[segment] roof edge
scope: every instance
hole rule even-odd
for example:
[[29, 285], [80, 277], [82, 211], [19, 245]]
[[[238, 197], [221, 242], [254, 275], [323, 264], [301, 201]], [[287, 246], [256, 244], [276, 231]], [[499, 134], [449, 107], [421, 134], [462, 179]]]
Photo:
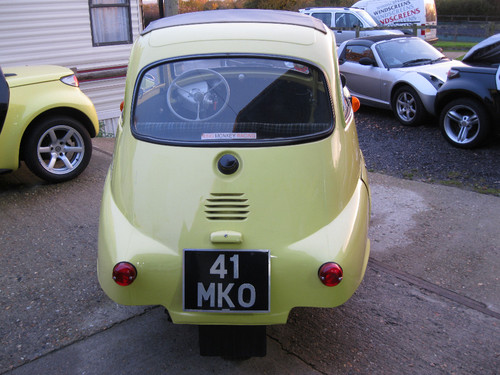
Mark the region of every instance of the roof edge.
[[150, 23], [147, 28], [142, 31], [141, 35], [144, 35], [155, 30], [171, 27], [190, 25], [222, 23], [262, 23], [291, 25], [312, 28], [325, 34], [327, 34], [326, 26], [319, 19], [296, 12], [276, 10], [250, 9], [228, 9], [224, 10], [216, 10], [187, 13], [177, 15], [163, 18]]

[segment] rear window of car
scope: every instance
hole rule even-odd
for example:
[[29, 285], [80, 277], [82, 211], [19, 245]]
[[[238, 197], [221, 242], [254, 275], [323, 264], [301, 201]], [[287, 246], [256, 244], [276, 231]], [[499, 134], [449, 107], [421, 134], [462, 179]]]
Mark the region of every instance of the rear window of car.
[[148, 67], [141, 74], [136, 85], [131, 124], [134, 135], [138, 138], [157, 143], [170, 143], [206, 146], [231, 143], [248, 144], [302, 142], [325, 136], [333, 130], [334, 116], [327, 83], [323, 73], [318, 68], [306, 63], [273, 58], [239, 57], [200, 58], [178, 61], [169, 61]]

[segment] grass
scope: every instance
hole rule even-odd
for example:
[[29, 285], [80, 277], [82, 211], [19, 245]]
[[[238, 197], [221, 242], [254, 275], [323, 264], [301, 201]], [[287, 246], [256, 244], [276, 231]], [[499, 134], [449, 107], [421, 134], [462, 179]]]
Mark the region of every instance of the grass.
[[437, 182], [443, 185], [455, 187], [459, 188], [463, 188], [474, 191], [478, 193], [497, 196], [500, 196], [500, 189], [488, 187], [484, 185], [484, 180], [480, 180], [479, 182], [471, 183], [464, 182], [464, 177], [466, 181], [469, 176], [464, 176], [459, 172], [453, 171], [448, 172], [448, 179], [444, 180], [440, 180]]
[[419, 171], [417, 169], [413, 169], [410, 171], [404, 171], [402, 172], [403, 178], [407, 179], [412, 180], [415, 178], [415, 174]]
[[489, 188], [484, 186], [481, 186], [476, 184], [473, 189], [475, 192], [485, 194], [492, 195], [500, 197], [500, 189], [493, 188]]
[[107, 132], [102, 129], [100, 129], [98, 134], [97, 135], [98, 138], [111, 138], [115, 137], [115, 134], [113, 133]]
[[455, 180], [442, 180], [439, 182], [443, 185], [457, 187], [465, 187], [463, 183], [461, 181]]
[[99, 121], [99, 132], [97, 135], [98, 138], [110, 138], [115, 137], [115, 135], [114, 133], [106, 132], [104, 129], [104, 123], [103, 121]]
[[[446, 186], [459, 188], [483, 194], [496, 196], [500, 197], [500, 188], [488, 187], [482, 178], [478, 181], [472, 182], [469, 176], [458, 171], [449, 171], [444, 179], [436, 179], [429, 177], [422, 176], [417, 169], [413, 169], [406, 171], [402, 171], [402, 177], [406, 180], [415, 180], [430, 183], [435, 183]], [[377, 173], [384, 173], [386, 172], [380, 171]], [[373, 173], [373, 170], [369, 171]]]
[[441, 51], [446, 55], [446, 52], [459, 52], [463, 54], [458, 57], [453, 58], [461, 61], [466, 52], [476, 44], [475, 42], [467, 42], [445, 41], [438, 41], [435, 43], [433, 43], [433, 46]]
[[437, 48], [441, 48], [445, 51], [449, 51], [453, 50], [460, 51], [467, 51], [471, 48], [478, 43], [472, 42], [466, 42], [446, 41], [438, 41], [432, 45]]

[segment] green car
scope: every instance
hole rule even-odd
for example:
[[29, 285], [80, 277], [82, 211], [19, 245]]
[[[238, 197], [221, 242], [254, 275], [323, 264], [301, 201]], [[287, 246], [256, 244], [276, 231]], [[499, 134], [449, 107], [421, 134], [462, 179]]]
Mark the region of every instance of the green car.
[[339, 76], [334, 36], [319, 20], [299, 13], [263, 10], [222, 10], [184, 14], [162, 19], [151, 24], [135, 42], [130, 57], [122, 117], [118, 127], [113, 160], [106, 179], [101, 208], [98, 247], [98, 276], [101, 287], [112, 300], [124, 305], [163, 305], [174, 323], [199, 325], [200, 354], [234, 357], [263, 356], [266, 351], [266, 325], [285, 324], [291, 310], [297, 306], [333, 307], [343, 304], [352, 296], [362, 281], [369, 256], [368, 224], [370, 217], [370, 195], [363, 156], [359, 148], [351, 99]]
[[0, 173], [10, 172], [19, 168], [20, 161], [24, 161], [30, 170], [39, 177], [49, 182], [62, 182], [76, 177], [84, 170], [90, 161], [92, 150], [91, 137], [95, 137], [99, 130], [98, 118], [93, 104], [87, 96], [80, 91], [76, 77], [70, 69], [58, 66], [44, 65], [46, 66], [23, 66], [0, 69]]

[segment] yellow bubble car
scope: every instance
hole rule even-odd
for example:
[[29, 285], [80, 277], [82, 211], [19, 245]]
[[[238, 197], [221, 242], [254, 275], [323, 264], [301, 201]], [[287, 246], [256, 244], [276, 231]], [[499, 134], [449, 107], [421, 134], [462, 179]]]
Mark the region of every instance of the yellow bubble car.
[[370, 213], [370, 195], [363, 156], [359, 148], [353, 113], [354, 98], [350, 98], [339, 77], [334, 36], [318, 19], [298, 13], [262, 10], [222, 10], [184, 14], [162, 19], [151, 24], [136, 41], [131, 52], [122, 117], [118, 128], [114, 155], [104, 188], [99, 228], [98, 275], [101, 287], [112, 300], [124, 305], [163, 305], [174, 323], [199, 325], [200, 354], [235, 357], [262, 356], [266, 351], [266, 325], [285, 324], [293, 307], [333, 307], [343, 304], [352, 296], [362, 281], [369, 256], [368, 228]]

